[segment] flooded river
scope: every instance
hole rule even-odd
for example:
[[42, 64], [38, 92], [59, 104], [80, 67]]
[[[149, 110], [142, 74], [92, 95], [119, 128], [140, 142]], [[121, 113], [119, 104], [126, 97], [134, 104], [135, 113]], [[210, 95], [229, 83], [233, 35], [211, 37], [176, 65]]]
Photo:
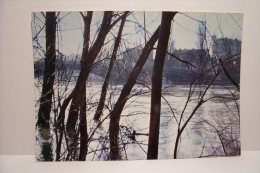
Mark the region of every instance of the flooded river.
[[[239, 110], [239, 93], [233, 87], [211, 86], [204, 96], [202, 105], [197, 110], [188, 123], [181, 136], [178, 147], [177, 154], [177, 158], [190, 158], [237, 155], [240, 151]], [[161, 110], [159, 149], [159, 159], [173, 159], [174, 149], [179, 128], [183, 126], [200, 101], [205, 86], [197, 87], [191, 90], [190, 86], [182, 85], [164, 86]], [[151, 99], [150, 86], [136, 85], [130, 94], [135, 94], [127, 102], [121, 116], [120, 123], [120, 134], [119, 134], [122, 159], [133, 160], [146, 159], [147, 155], [147, 150], [150, 115], [150, 101]], [[109, 150], [108, 129], [109, 118], [107, 118], [95, 132], [93, 139], [89, 144], [87, 160], [104, 160], [108, 159]], [[89, 136], [96, 127], [97, 123], [93, 121], [93, 118], [99, 98], [102, 84], [96, 84], [87, 87], [87, 101], [88, 105], [87, 110], [88, 130]], [[111, 110], [117, 99], [123, 86], [118, 85], [109, 88], [106, 105], [107, 105], [102, 118], [109, 114], [109, 110]], [[37, 155], [40, 156], [42, 143], [37, 140]], [[55, 142], [52, 142], [53, 153], [55, 156]], [[52, 131], [53, 141], [56, 138]]]

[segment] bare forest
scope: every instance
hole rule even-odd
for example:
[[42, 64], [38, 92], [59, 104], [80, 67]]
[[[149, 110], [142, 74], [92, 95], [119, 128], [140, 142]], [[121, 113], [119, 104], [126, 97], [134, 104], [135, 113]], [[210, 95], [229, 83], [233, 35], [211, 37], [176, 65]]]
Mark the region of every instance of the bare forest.
[[236, 13], [212, 13], [128, 11], [113, 11], [61, 12], [38, 12], [32, 13], [32, 40], [34, 64], [35, 104], [36, 161], [89, 161], [122, 160], [166, 159], [213, 157], [240, 155], [240, 71], [243, 15]]

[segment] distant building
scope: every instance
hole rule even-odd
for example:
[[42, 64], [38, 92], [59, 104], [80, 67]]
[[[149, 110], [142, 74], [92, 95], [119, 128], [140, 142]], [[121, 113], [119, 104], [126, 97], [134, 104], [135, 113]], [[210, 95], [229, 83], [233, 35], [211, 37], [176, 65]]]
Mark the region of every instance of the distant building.
[[[219, 64], [219, 58], [224, 62], [225, 68], [232, 78], [238, 83], [240, 82], [240, 68], [241, 46], [241, 41], [236, 39], [222, 38], [218, 38], [214, 35], [211, 42], [212, 46], [208, 49], [182, 49], [174, 50], [170, 53], [174, 55], [166, 54], [163, 75], [165, 83], [180, 84], [189, 84], [195, 81], [199, 82], [199, 84], [206, 84], [211, 80], [213, 75], [215, 75], [210, 69]], [[126, 81], [136, 64], [142, 52], [142, 47], [127, 48], [116, 60], [112, 72], [110, 81], [115, 84], [122, 84]], [[58, 80], [67, 80], [72, 75], [70, 80], [76, 81], [80, 70], [80, 60], [79, 56], [74, 55], [70, 57], [64, 58], [58, 55], [56, 61], [56, 74], [63, 78]], [[147, 84], [151, 83], [151, 79], [154, 65], [153, 52], [151, 52], [137, 80], [138, 81]], [[107, 72], [109, 61], [102, 61], [95, 64], [90, 72], [100, 77], [95, 77], [95, 80], [102, 82]], [[42, 78], [44, 71], [44, 58], [34, 62], [34, 66], [35, 78]], [[225, 74], [223, 72], [217, 79], [218, 84], [229, 84], [230, 82]]]
[[[113, 81], [118, 83], [122, 83], [127, 80], [128, 77], [132, 71], [136, 64], [142, 52], [142, 48], [141, 47], [138, 47], [134, 48], [129, 48], [124, 52], [122, 54], [121, 59], [117, 59], [117, 65], [116, 63], [113, 69], [113, 75], [112, 79]], [[151, 81], [151, 78], [154, 61], [152, 52], [151, 52], [138, 78], [141, 82], [148, 83]]]
[[[232, 79], [238, 83], [240, 83], [240, 69], [241, 49], [241, 41], [237, 39], [221, 38], [217, 38], [214, 34], [213, 36], [212, 53], [212, 57], [217, 59], [221, 59], [224, 61], [225, 67]], [[225, 75], [222, 75], [222, 81], [223, 81], [227, 80]]]
[[237, 55], [240, 55], [241, 53], [241, 41], [237, 39], [221, 38], [217, 38], [216, 35], [213, 35], [212, 42], [212, 56], [215, 57], [223, 59], [229, 58], [229, 59]]
[[[236, 39], [222, 38], [216, 38], [216, 36], [213, 36], [212, 41], [212, 47], [209, 48], [209, 50], [201, 49], [183, 49], [175, 50], [171, 53], [175, 56], [167, 55], [166, 57], [164, 67], [164, 75], [166, 79], [166, 82], [170, 82], [176, 84], [189, 84], [193, 82], [197, 79], [200, 84], [207, 84], [211, 80], [214, 73], [206, 72], [207, 70], [212, 68], [219, 63], [218, 59], [222, 59], [224, 61], [225, 67], [229, 74], [235, 81], [239, 83], [240, 75], [240, 65], [241, 45], [241, 41]], [[217, 79], [219, 84], [230, 83], [225, 74], [221, 74]], [[209, 52], [210, 49], [212, 53]]]
[[[207, 61], [207, 53], [205, 50], [201, 49], [180, 49], [178, 50], [174, 50], [173, 55], [175, 56], [167, 55], [167, 56], [165, 60], [164, 73], [165, 79], [166, 77], [166, 82], [170, 82], [170, 81], [176, 84], [186, 84], [191, 82], [197, 78], [200, 74], [201, 72], [205, 70], [208, 64]], [[200, 80], [203, 80], [202, 76]]]

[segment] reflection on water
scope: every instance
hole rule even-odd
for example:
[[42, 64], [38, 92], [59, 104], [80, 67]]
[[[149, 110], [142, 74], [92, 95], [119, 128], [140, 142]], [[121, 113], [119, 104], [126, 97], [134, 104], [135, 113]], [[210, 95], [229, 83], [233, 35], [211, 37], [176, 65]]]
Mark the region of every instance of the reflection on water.
[[[226, 88], [218, 86], [212, 86], [205, 95], [204, 100], [214, 97], [203, 104], [197, 111], [182, 134], [179, 145], [177, 158], [190, 158], [231, 155], [238, 155], [240, 151], [239, 112], [239, 95], [233, 87]], [[178, 85], [180, 86], [167, 86], [163, 91], [164, 101], [162, 98], [160, 136], [159, 155], [159, 159], [172, 159], [173, 157], [174, 149], [178, 126], [176, 119], [179, 120], [189, 93], [189, 86]], [[138, 96], [127, 101], [131, 103], [131, 107], [126, 108], [123, 113], [125, 115], [130, 115], [134, 112], [139, 111], [145, 112], [132, 116], [122, 117], [121, 122], [122, 124], [129, 125], [138, 132], [144, 133], [148, 133], [149, 129], [150, 97], [144, 96]], [[183, 114], [183, 118], [182, 125], [186, 121], [197, 104], [204, 87], [202, 85], [201, 88], [197, 88], [189, 100], [188, 105]], [[128, 146], [128, 159], [146, 159], [146, 154], [139, 149], [137, 149], [139, 144], [133, 144]], [[137, 140], [144, 144], [141, 146], [147, 150], [148, 136], [137, 136]]]
[[38, 159], [40, 162], [41, 160], [48, 161], [53, 161], [53, 155], [52, 142], [52, 138], [50, 128], [47, 128], [37, 127], [36, 131], [38, 132], [37, 139], [40, 146], [41, 153], [39, 158]]
[[[179, 144], [177, 158], [193, 158], [204, 157], [240, 155], [240, 149], [239, 104], [239, 93], [232, 87], [212, 86], [205, 95], [204, 100], [207, 100], [197, 111], [183, 132]], [[150, 96], [149, 89], [142, 86], [136, 85], [131, 94], [137, 95], [130, 98], [127, 102], [120, 119], [121, 132], [119, 136], [121, 145], [121, 150], [122, 158], [130, 160], [146, 159], [147, 153], [148, 138], [150, 114]], [[179, 121], [182, 113], [183, 113], [181, 125], [183, 125], [197, 104], [204, 87], [197, 88], [191, 97], [185, 110], [183, 111], [185, 103], [189, 94], [189, 86], [179, 85], [175, 86], [167, 86], [163, 91], [163, 96], [161, 110], [161, 114], [159, 148], [159, 159], [173, 159], [175, 142], [177, 134]], [[95, 135], [92, 136], [93, 139], [89, 142], [89, 152], [87, 156], [87, 160], [105, 160], [109, 158], [109, 150], [108, 129], [109, 118], [102, 123], [102, 127], [95, 131]], [[48, 129], [37, 128], [37, 148], [38, 160], [44, 160], [53, 161], [53, 147], [55, 150], [55, 143], [51, 142], [56, 138], [52, 136], [52, 132]], [[96, 104], [99, 99], [99, 95], [102, 85], [93, 85], [87, 88], [88, 104], [87, 110], [88, 132], [90, 134], [94, 131], [97, 124], [92, 120], [96, 109]], [[109, 113], [109, 109], [112, 109], [120, 93], [121, 86], [114, 86], [109, 89], [106, 103], [107, 107], [104, 111], [103, 119]], [[138, 135], [135, 136], [135, 143], [128, 138], [134, 130]], [[140, 91], [145, 94], [135, 94]]]

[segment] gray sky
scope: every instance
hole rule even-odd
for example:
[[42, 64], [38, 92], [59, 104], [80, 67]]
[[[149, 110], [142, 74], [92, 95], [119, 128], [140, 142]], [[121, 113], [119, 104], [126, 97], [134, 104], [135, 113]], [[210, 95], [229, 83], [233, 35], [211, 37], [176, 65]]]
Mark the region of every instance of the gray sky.
[[[208, 42], [210, 40], [210, 36], [215, 35], [218, 37], [238, 38], [240, 41], [242, 37], [242, 27], [243, 15], [234, 13], [178, 13], [175, 17], [172, 25], [172, 29], [171, 40], [174, 40], [174, 45], [176, 49], [185, 49], [197, 48], [198, 31], [199, 21], [206, 21]], [[78, 12], [64, 12], [59, 15], [64, 17], [60, 23], [60, 27], [61, 31], [59, 35], [57, 40], [61, 43], [59, 47], [60, 52], [66, 55], [81, 53], [82, 48], [83, 36], [82, 38], [83, 30], [83, 23], [82, 18]], [[125, 41], [127, 40], [128, 47], [133, 47], [140, 44], [144, 44], [144, 33], [137, 24], [138, 23], [142, 26], [144, 26], [144, 12], [133, 12], [127, 19], [123, 33], [123, 38]], [[148, 31], [148, 33], [153, 33], [160, 23], [161, 17], [161, 12], [145, 12], [146, 24], [146, 28]], [[91, 33], [93, 39], [97, 30], [102, 18], [102, 12], [95, 12], [92, 20]], [[112, 39], [114, 34], [115, 36], [119, 27], [115, 27], [109, 35], [107, 40]], [[39, 36], [39, 42], [44, 48], [44, 31]], [[41, 21], [36, 19], [35, 22], [38, 26], [42, 25]], [[42, 21], [44, 21], [40, 13], [36, 13]], [[32, 27], [34, 32], [34, 26], [33, 22]], [[148, 36], [151, 34], [147, 34], [147, 38]], [[39, 30], [39, 26], [37, 30]]]
[[[195, 20], [199, 20], [206, 21], [207, 30], [207, 36], [209, 40], [213, 34], [217, 36], [217, 38], [224, 37], [226, 37], [234, 39], [236, 38], [240, 40], [242, 39], [242, 27], [243, 15], [241, 14], [215, 13], [184, 13], [182, 14], [176, 15], [175, 19], [175, 22], [173, 22], [173, 39], [175, 40], [175, 44], [176, 48], [196, 48], [197, 44], [196, 40], [198, 37], [197, 32], [198, 34], [198, 22]], [[190, 18], [186, 16], [190, 16], [192, 18]]]

